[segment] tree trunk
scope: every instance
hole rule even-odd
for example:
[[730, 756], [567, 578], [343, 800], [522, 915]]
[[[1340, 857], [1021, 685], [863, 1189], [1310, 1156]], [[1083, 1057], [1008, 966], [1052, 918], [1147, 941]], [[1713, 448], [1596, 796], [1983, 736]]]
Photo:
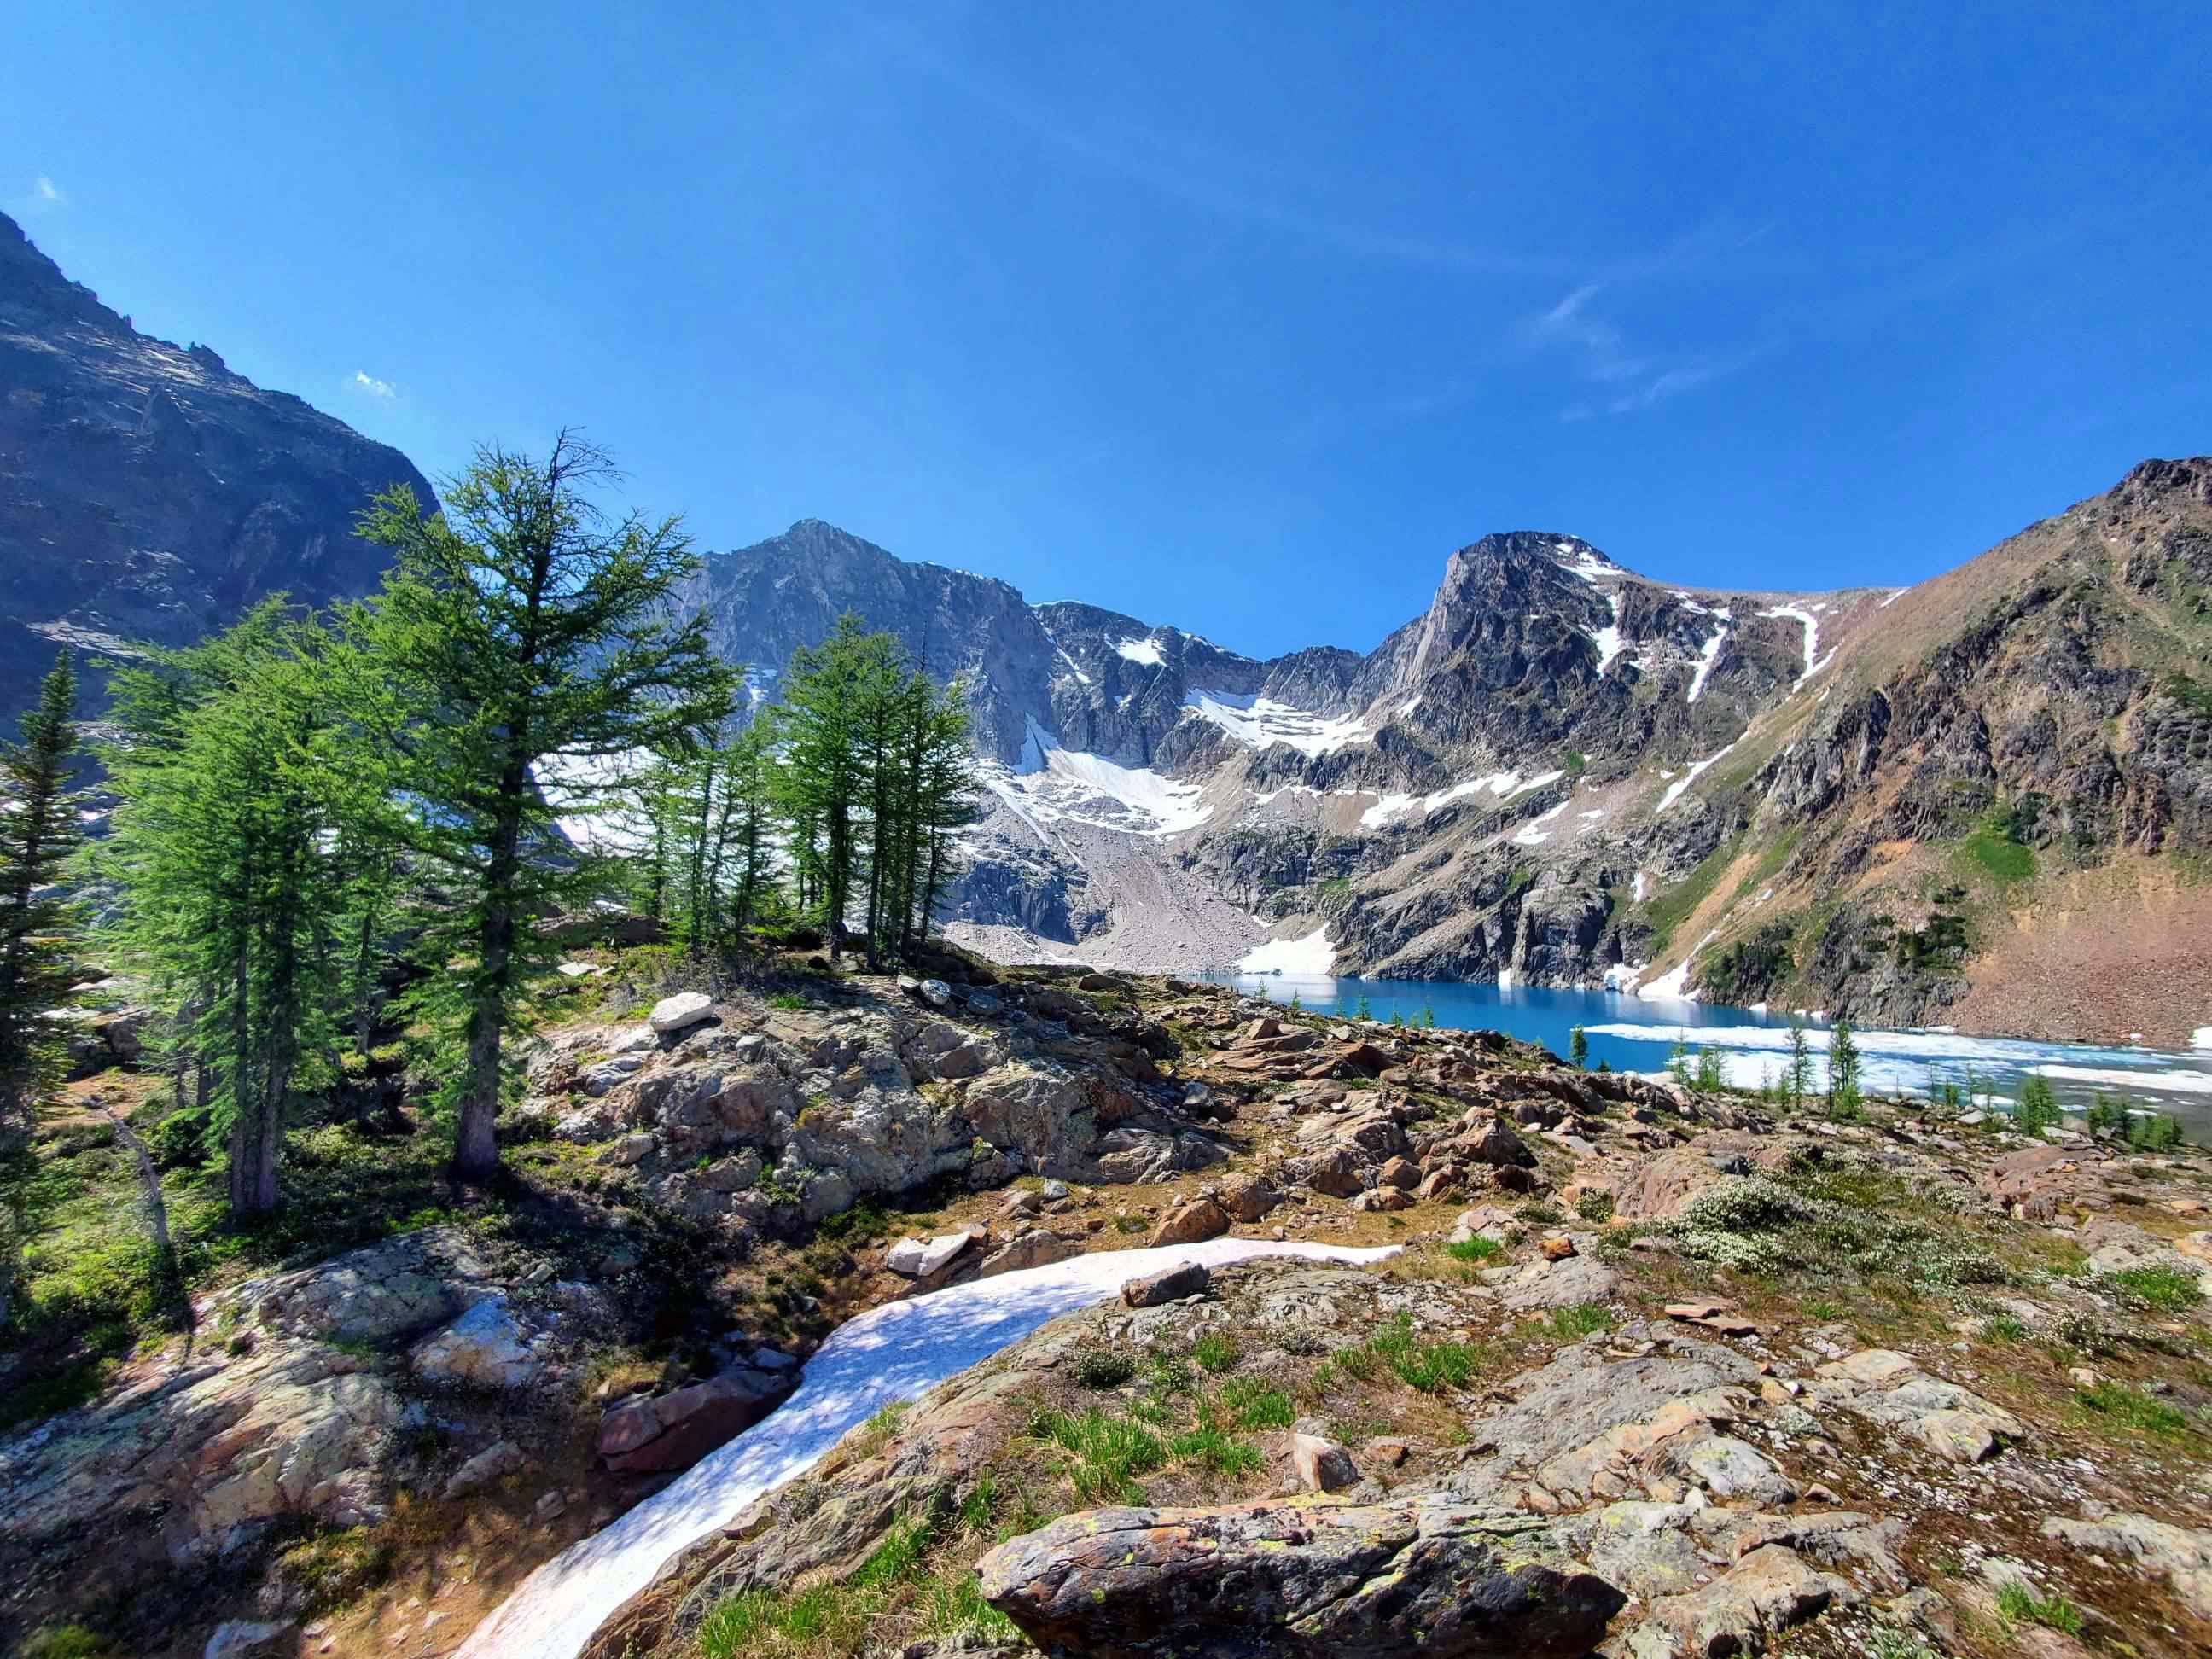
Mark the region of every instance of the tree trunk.
[[520, 809], [526, 774], [517, 764], [501, 777], [502, 813], [495, 832], [486, 877], [477, 993], [468, 1026], [465, 1080], [456, 1138], [453, 1172], [461, 1180], [483, 1181], [496, 1176], [500, 1166], [495, 1132], [501, 1093], [501, 1043], [507, 994], [516, 939], [512, 889], [519, 869]]

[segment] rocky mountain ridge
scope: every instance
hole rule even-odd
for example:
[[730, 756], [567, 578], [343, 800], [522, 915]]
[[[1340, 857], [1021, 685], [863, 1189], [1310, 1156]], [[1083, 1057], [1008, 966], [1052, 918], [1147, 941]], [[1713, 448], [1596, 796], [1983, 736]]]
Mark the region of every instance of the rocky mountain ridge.
[[[2186, 860], [2172, 857], [2201, 828], [2211, 724], [2203, 598], [2208, 462], [2146, 462], [2116, 489], [1919, 587], [1796, 594], [1688, 589], [1640, 576], [1575, 537], [1528, 531], [1489, 536], [1451, 555], [1431, 606], [1365, 655], [1326, 647], [1256, 660], [1183, 629], [1072, 602], [1029, 605], [1006, 583], [901, 560], [817, 521], [711, 562], [696, 588], [727, 655], [772, 667], [847, 608], [897, 634], [918, 659], [975, 684], [986, 808], [957, 897], [956, 936], [1005, 957], [1188, 969], [1237, 963], [1392, 977], [1596, 985], [1825, 1008], [1869, 1022], [1918, 1024], [1966, 1007], [1982, 1028], [2059, 1037], [2160, 1028], [2154, 1039], [2181, 1043], [2212, 1006], [2212, 963], [2161, 944], [2193, 911]], [[2171, 1001], [2147, 1016], [2100, 1000], [2018, 994], [2008, 964], [2058, 881], [2127, 885]]]
[[399, 483], [434, 501], [429, 484], [398, 450], [371, 441], [293, 395], [264, 390], [232, 372], [210, 346], [180, 347], [144, 335], [38, 251], [15, 221], [0, 214], [0, 716], [26, 706], [59, 643], [81, 646], [95, 675], [109, 648], [139, 641], [182, 646], [228, 623], [255, 601], [280, 591], [307, 604], [369, 592], [380, 578], [385, 556], [351, 532], [373, 494]]

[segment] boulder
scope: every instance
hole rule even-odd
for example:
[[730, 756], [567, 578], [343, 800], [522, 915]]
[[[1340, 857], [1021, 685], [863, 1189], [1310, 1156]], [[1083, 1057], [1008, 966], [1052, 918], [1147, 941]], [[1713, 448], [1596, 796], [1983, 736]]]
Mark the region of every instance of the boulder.
[[1310, 1189], [1326, 1195], [1350, 1198], [1364, 1188], [1358, 1158], [1348, 1147], [1339, 1146], [1310, 1160], [1305, 1168], [1304, 1182]]
[[648, 1023], [654, 1032], [664, 1038], [691, 1028], [713, 1018], [713, 1000], [702, 993], [678, 993], [657, 1002], [648, 1014]]
[[1520, 1513], [1402, 1504], [1263, 1503], [1200, 1509], [1112, 1509], [1073, 1514], [994, 1548], [978, 1565], [982, 1595], [1038, 1646], [1101, 1659], [1246, 1659], [1258, 1654], [1315, 1659], [1416, 1652], [1429, 1659], [1510, 1654], [1530, 1659], [1566, 1659], [1589, 1651], [1626, 1599], [1605, 1582], [1555, 1557], [1541, 1524]]
[[1630, 1653], [1668, 1652], [1668, 1646], [1652, 1643], [1644, 1632], [1673, 1638], [1680, 1651], [1697, 1659], [1718, 1659], [1763, 1651], [1771, 1638], [1821, 1613], [1840, 1595], [1851, 1595], [1847, 1585], [1811, 1568], [1794, 1553], [1778, 1545], [1768, 1545], [1749, 1553], [1730, 1571], [1693, 1592], [1662, 1598], [1652, 1604], [1650, 1622], [1630, 1636]]
[[1410, 1193], [1394, 1186], [1382, 1186], [1361, 1193], [1351, 1200], [1351, 1207], [1358, 1211], [1370, 1212], [1390, 1212], [1412, 1207], [1415, 1200]]
[[1410, 1192], [1420, 1186], [1421, 1176], [1419, 1167], [1403, 1156], [1394, 1156], [1383, 1164], [1377, 1173], [1378, 1182], [1382, 1185]]
[[2099, 1521], [2077, 1521], [2059, 1517], [2046, 1518], [2041, 1529], [2044, 1537], [2130, 1564], [2142, 1576], [2165, 1583], [2200, 1618], [2212, 1622], [2212, 1531], [2180, 1527], [2139, 1514], [2117, 1513]]
[[524, 1455], [513, 1442], [502, 1439], [464, 1462], [446, 1483], [443, 1496], [451, 1500], [480, 1491], [523, 1466]]
[[979, 1265], [979, 1276], [986, 1277], [1048, 1265], [1069, 1259], [1082, 1252], [1079, 1240], [1033, 1226], [1023, 1231], [1004, 1246], [987, 1255]]
[[1231, 1224], [1229, 1214], [1212, 1199], [1202, 1199], [1175, 1207], [1164, 1217], [1149, 1237], [1148, 1244], [1154, 1248], [1199, 1243], [1224, 1234]]
[[885, 1254], [884, 1266], [891, 1272], [909, 1279], [921, 1279], [934, 1277], [970, 1248], [975, 1242], [972, 1234], [964, 1231], [927, 1239], [909, 1237], [892, 1245]]
[[492, 1297], [476, 1304], [449, 1324], [416, 1345], [410, 1357], [411, 1368], [423, 1381], [487, 1388], [512, 1389], [536, 1382], [544, 1371], [544, 1362], [533, 1350], [532, 1336], [501, 1297]]
[[1236, 1222], [1249, 1224], [1260, 1221], [1282, 1201], [1280, 1194], [1264, 1176], [1231, 1175], [1223, 1183], [1221, 1202]]
[[1148, 1308], [1206, 1293], [1211, 1283], [1210, 1271], [1202, 1262], [1188, 1261], [1124, 1283], [1119, 1294], [1125, 1305], [1133, 1309]]
[[1305, 1433], [1293, 1433], [1291, 1444], [1292, 1474], [1302, 1490], [1315, 1492], [1332, 1492], [1357, 1485], [1363, 1476], [1348, 1450], [1343, 1445], [1321, 1436]]
[[1496, 1166], [1533, 1167], [1536, 1161], [1534, 1154], [1517, 1133], [1502, 1120], [1495, 1120], [1460, 1137], [1454, 1144], [1454, 1151], [1473, 1161]]
[[795, 1370], [766, 1370], [742, 1364], [726, 1370], [703, 1382], [649, 1398], [634, 1398], [608, 1410], [602, 1418], [596, 1449], [610, 1471], [625, 1474], [671, 1472], [685, 1468], [767, 1415], [795, 1388]]

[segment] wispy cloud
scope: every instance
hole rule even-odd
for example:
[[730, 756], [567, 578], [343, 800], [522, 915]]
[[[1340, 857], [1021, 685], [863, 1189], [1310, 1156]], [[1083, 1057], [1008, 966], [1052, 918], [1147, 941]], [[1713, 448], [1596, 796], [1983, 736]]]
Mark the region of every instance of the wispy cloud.
[[12, 211], [20, 215], [27, 216], [58, 210], [68, 205], [69, 197], [52, 177], [42, 174], [35, 177], [27, 190], [6, 198], [6, 206]]
[[1560, 418], [1571, 421], [1636, 413], [1708, 384], [1740, 368], [1751, 354], [1632, 349], [1620, 327], [1595, 308], [1606, 284], [1594, 281], [1574, 289], [1547, 311], [1522, 325], [1522, 343], [1529, 349], [1565, 354], [1577, 378], [1605, 390], [1569, 403]]
[[388, 399], [395, 396], [396, 388], [391, 382], [372, 376], [362, 371], [356, 371], [349, 384], [356, 390], [376, 398]]

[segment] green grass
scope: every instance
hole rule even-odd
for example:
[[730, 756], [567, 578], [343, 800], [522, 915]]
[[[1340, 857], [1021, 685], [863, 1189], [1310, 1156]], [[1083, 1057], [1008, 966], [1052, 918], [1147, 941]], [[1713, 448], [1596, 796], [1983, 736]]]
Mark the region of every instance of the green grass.
[[[1413, 1337], [1410, 1316], [1401, 1314], [1389, 1328], [1356, 1349], [1340, 1351], [1331, 1358], [1340, 1368], [1364, 1381], [1372, 1376], [1376, 1362], [1389, 1369], [1402, 1382], [1422, 1392], [1432, 1394], [1466, 1387], [1479, 1370], [1483, 1353], [1474, 1346], [1456, 1341], [1425, 1342]], [[1364, 1375], [1353, 1356], [1364, 1353], [1369, 1364]]]
[[2201, 1282], [2196, 1274], [2172, 1267], [2154, 1267], [2118, 1271], [2106, 1276], [2106, 1281], [2154, 1311], [2166, 1314], [2179, 1314], [2193, 1309], [2202, 1298]]
[[2168, 1436], [2182, 1434], [2188, 1427], [2187, 1419], [2179, 1410], [2124, 1384], [2106, 1381], [2075, 1392], [2075, 1401], [2082, 1410], [2109, 1425]]
[[1296, 1419], [1288, 1391], [1258, 1378], [1232, 1378], [1223, 1384], [1214, 1397], [1217, 1405], [1239, 1429], [1249, 1430], [1290, 1428]]
[[2040, 1598], [2023, 1583], [2013, 1579], [1999, 1588], [1996, 1601], [1999, 1615], [2009, 1624], [2032, 1623], [2051, 1628], [2070, 1637], [2079, 1637], [2084, 1626], [2081, 1611], [2061, 1594]]
[[21, 1659], [109, 1659], [118, 1651], [104, 1638], [80, 1624], [46, 1626], [31, 1635], [19, 1651]]
[[2026, 1339], [2027, 1332], [2025, 1323], [2014, 1316], [1999, 1315], [1989, 1320], [1984, 1328], [1984, 1333], [1990, 1340], [2005, 1344], [2017, 1343]]
[[1200, 1366], [1207, 1371], [1218, 1374], [1232, 1368], [1241, 1357], [1241, 1349], [1233, 1338], [1223, 1333], [1209, 1331], [1200, 1334], [1193, 1345], [1194, 1357]]
[[1611, 1329], [1614, 1322], [1613, 1316], [1600, 1305], [1585, 1304], [1553, 1309], [1547, 1322], [1550, 1334], [1563, 1340], [1572, 1340]]
[[896, 1401], [886, 1404], [867, 1419], [860, 1430], [859, 1448], [863, 1456], [872, 1456], [896, 1437], [906, 1415], [910, 1409], [910, 1402]]
[[1079, 1497], [1087, 1502], [1104, 1499], [1138, 1504], [1144, 1498], [1138, 1477], [1157, 1471], [1169, 1461], [1169, 1449], [1160, 1436], [1140, 1422], [1092, 1407], [1079, 1414], [1057, 1411], [1041, 1412], [1030, 1426], [1033, 1437], [1059, 1447], [1072, 1456], [1064, 1468]]
[[1984, 824], [1960, 842], [1960, 856], [1971, 866], [2001, 882], [2008, 883], [2033, 878], [2037, 866], [2033, 850], [2012, 840], [1996, 830]]
[[1467, 1240], [1446, 1244], [1445, 1253], [1456, 1261], [1466, 1263], [1482, 1263], [1492, 1261], [1504, 1255], [1504, 1247], [1495, 1240], [1479, 1235]]
[[1199, 1462], [1218, 1474], [1234, 1476], [1257, 1471], [1263, 1462], [1256, 1448], [1236, 1439], [1217, 1424], [1207, 1422], [1170, 1439], [1169, 1450], [1177, 1461]]
[[810, 1006], [805, 996], [796, 993], [784, 992], [770, 994], [766, 1001], [771, 1009], [791, 1012], [803, 1011]]

